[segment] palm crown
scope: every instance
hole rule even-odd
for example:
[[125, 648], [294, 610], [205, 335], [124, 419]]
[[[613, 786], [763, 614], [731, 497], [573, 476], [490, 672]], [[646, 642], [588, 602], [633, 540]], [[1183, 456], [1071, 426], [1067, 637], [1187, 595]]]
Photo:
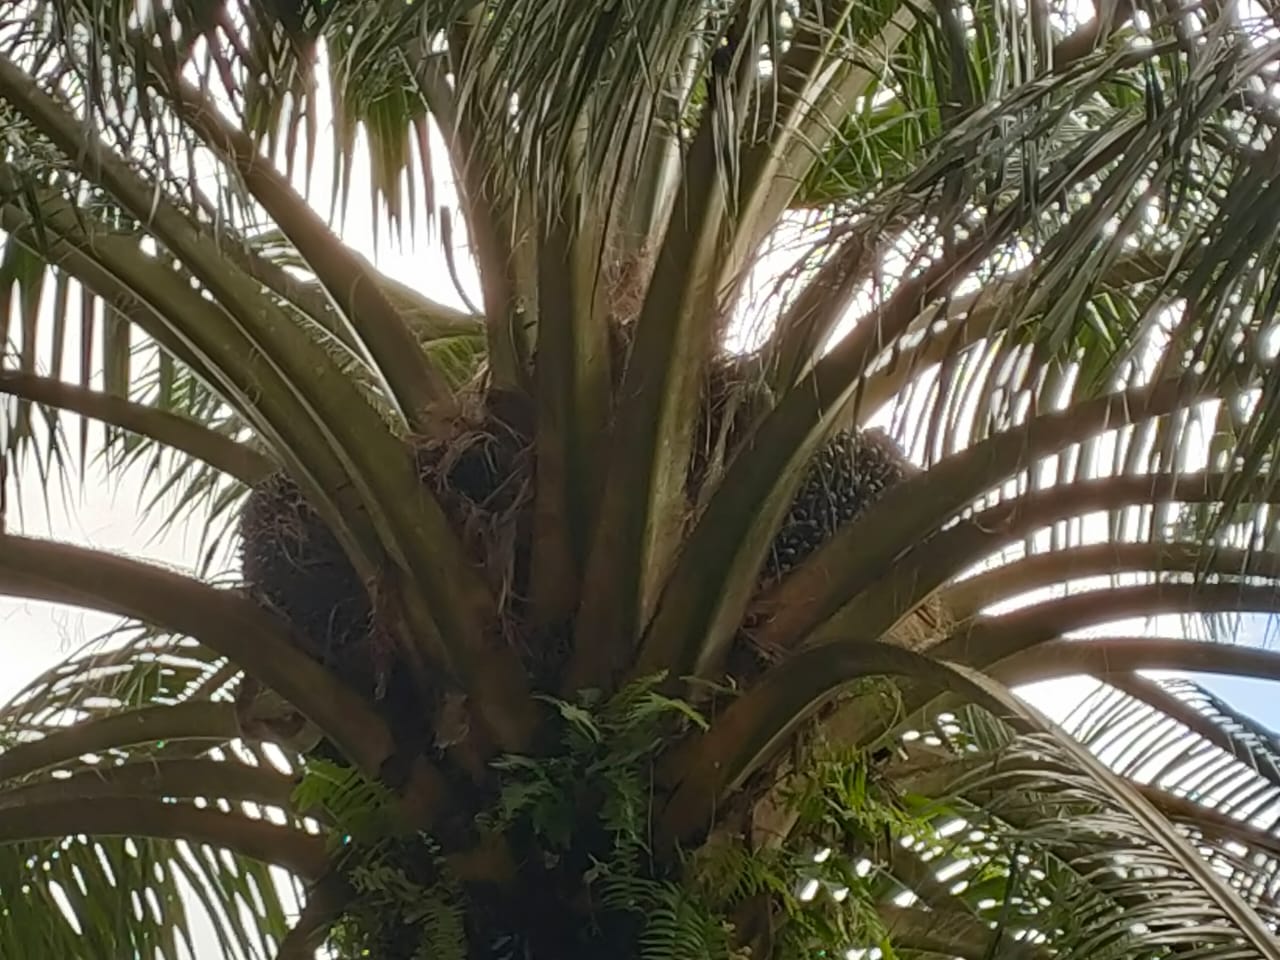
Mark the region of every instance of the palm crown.
[[[1223, 613], [1272, 610], [1277, 254], [1276, 32], [1271, 8], [1173, 3], [1080, 8], [943, 0], [927, 6], [835, 0], [483, 0], [109, 3], [60, 0], [10, 11], [0, 65], [1, 181], [8, 466], [32, 456], [48, 476], [89, 447], [67, 448], [58, 411], [102, 422], [110, 465], [145, 464], [184, 515], [209, 514], [205, 580], [8, 530], [0, 535], [0, 592], [117, 612], [135, 631], [40, 678], [4, 712], [0, 776], [0, 953], [180, 957], [199, 903], [227, 956], [307, 956], [325, 941], [343, 957], [818, 956], [840, 951], [959, 956], [1280, 956], [1274, 936], [1277, 746], [1269, 733], [1198, 686], [1147, 679], [1153, 667], [1272, 676], [1273, 653], [1216, 643]], [[477, 303], [455, 310], [387, 277], [341, 240], [300, 188], [329, 159], [335, 209], [346, 209], [357, 151], [368, 150], [373, 209], [403, 235], [425, 208], [457, 284], [463, 231], [479, 278]], [[1063, 730], [1009, 693], [1008, 684], [1085, 672], [1106, 681]], [[1117, 622], [1180, 613], [1205, 639], [1117, 634]], [[301, 883], [306, 907], [289, 923], [272, 863]], [[334, 149], [318, 157], [320, 98], [331, 96]], [[212, 576], [231, 543], [241, 558], [232, 584]], [[80, 342], [80, 379], [63, 356]]]

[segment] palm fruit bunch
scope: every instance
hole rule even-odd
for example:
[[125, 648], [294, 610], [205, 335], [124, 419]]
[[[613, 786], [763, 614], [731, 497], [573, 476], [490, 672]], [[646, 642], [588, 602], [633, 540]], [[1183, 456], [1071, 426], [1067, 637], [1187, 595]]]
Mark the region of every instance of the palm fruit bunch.
[[277, 472], [251, 490], [239, 514], [241, 576], [256, 600], [286, 618], [307, 654], [343, 675], [352, 669], [364, 673], [372, 668], [367, 662], [345, 663], [351, 651], [369, 634], [373, 614], [369, 596], [335, 536], [289, 477]]
[[890, 488], [911, 474], [913, 467], [889, 436], [880, 430], [840, 431], [817, 452], [807, 468], [789, 511], [772, 545], [766, 561], [766, 578], [779, 578], [802, 562], [830, 538], [836, 531], [862, 514]]
[[[412, 717], [418, 724], [427, 715], [407, 671], [398, 670], [392, 641], [380, 628], [368, 584], [363, 584], [332, 531], [290, 478], [277, 472], [250, 490], [239, 517], [241, 578], [251, 597], [288, 621], [301, 648], [363, 694], [381, 702], [386, 713], [397, 719]], [[436, 497], [478, 562], [490, 567], [502, 557], [503, 575], [511, 577], [527, 556], [518, 537], [504, 537], [505, 550], [491, 549], [496, 523], [516, 523], [529, 474], [527, 437], [493, 415], [482, 415], [456, 428], [448, 440], [415, 441], [414, 452], [420, 476]]]

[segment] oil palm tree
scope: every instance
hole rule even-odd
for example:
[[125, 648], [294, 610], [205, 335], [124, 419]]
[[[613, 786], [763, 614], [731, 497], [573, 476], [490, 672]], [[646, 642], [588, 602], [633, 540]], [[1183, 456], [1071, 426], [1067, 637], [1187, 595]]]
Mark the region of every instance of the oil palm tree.
[[[1275, 12], [1267, 5], [821, 0], [58, 1], [9, 6], [0, 65], [6, 467], [33, 462], [50, 486], [90, 450], [62, 432], [71, 417], [103, 423], [108, 465], [145, 470], [177, 518], [208, 517], [200, 577], [21, 533], [10, 513], [0, 540], [0, 593], [118, 613], [122, 632], [35, 680], [0, 720], [0, 950], [5, 956], [184, 957], [198, 912], [227, 956], [459, 957], [1192, 956], [1275, 958], [1278, 749], [1268, 731], [1188, 681], [1152, 681], [1152, 668], [1274, 676], [1277, 655], [1229, 640], [1231, 615], [1275, 609], [1276, 294], [1280, 271]], [[306, 185], [327, 160], [341, 212], [361, 150], [371, 164], [371, 206], [398, 232], [424, 231], [447, 250], [454, 282], [475, 266], [479, 295], [458, 310], [383, 275], [318, 212]], [[1010, 685], [1085, 672], [1104, 684], [1063, 727], [1010, 693]], [[333, 113], [333, 149], [318, 149], [323, 97]], [[1154, 616], [1164, 632], [1115, 626]]]

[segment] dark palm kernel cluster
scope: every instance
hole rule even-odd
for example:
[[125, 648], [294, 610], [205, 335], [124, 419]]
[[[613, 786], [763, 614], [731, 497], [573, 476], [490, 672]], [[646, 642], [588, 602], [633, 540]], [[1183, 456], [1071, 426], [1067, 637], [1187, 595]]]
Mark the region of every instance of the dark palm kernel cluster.
[[911, 472], [911, 466], [895, 443], [880, 430], [842, 431], [832, 438], [814, 457], [807, 469], [792, 505], [773, 544], [766, 562], [766, 575], [772, 578], [783, 575], [802, 562], [843, 526], [859, 516], [891, 487], [905, 478]]
[[[377, 623], [368, 587], [363, 584], [332, 531], [289, 477], [276, 473], [251, 490], [240, 513], [241, 578], [252, 597], [287, 620], [304, 651], [366, 694], [385, 690], [387, 679], [408, 679], [392, 665], [393, 654], [376, 641]], [[491, 424], [492, 429], [470, 432], [452, 444], [421, 444], [414, 451], [422, 481], [437, 493], [450, 520], [465, 536], [474, 528], [478, 517], [491, 517], [514, 505], [517, 484], [528, 471], [518, 462], [528, 443], [500, 424]]]
[[242, 579], [255, 599], [282, 615], [294, 629], [296, 638], [311, 657], [340, 671], [348, 650], [368, 637], [372, 616], [370, 597], [332, 531], [303, 496], [296, 484], [284, 474], [274, 474], [252, 490], [240, 513]]

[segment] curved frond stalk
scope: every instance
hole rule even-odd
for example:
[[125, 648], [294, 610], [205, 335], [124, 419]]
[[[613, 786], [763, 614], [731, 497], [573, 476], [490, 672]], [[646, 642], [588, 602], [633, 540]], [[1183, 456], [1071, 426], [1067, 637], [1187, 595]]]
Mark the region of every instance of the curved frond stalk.
[[[1202, 834], [1224, 838], [1237, 829], [1235, 841], [1250, 849], [1267, 853], [1264, 859], [1277, 865], [1275, 805], [1280, 798], [1274, 738], [1246, 723], [1232, 722], [1211, 708], [1216, 699], [1191, 682], [1177, 680], [1160, 682], [1113, 674], [1104, 678], [1111, 689], [1101, 687], [1080, 703], [1065, 722], [1070, 732], [1096, 753], [1107, 758], [1112, 769], [1162, 796], [1160, 801], [1194, 829], [1197, 813], [1204, 815]], [[1142, 698], [1123, 692], [1133, 679], [1141, 682]], [[1165, 701], [1173, 700], [1184, 709], [1169, 710]]]
[[1134, 579], [1134, 575], [1164, 576], [1178, 574], [1251, 579], [1276, 579], [1280, 574], [1280, 555], [1267, 552], [1220, 548], [1211, 550], [1202, 544], [1179, 542], [1113, 542], [1087, 545], [1034, 555], [977, 574], [939, 592], [938, 601], [954, 621], [966, 621], [976, 616], [992, 603], [1008, 600], [1046, 588], [1066, 584], [1071, 581], [1102, 577]]
[[865, 230], [854, 229], [835, 253], [831, 254], [795, 296], [776, 322], [765, 350], [771, 385], [779, 392], [785, 392], [806, 372], [819, 351], [845, 316], [854, 298], [885, 251], [882, 242], [869, 239]]
[[[931, 8], [834, 0], [680, 0], [595, 4], [571, 0], [335, 4], [173, 1], [147, 19], [127, 0], [57, 0], [3, 29], [32, 84], [9, 83], [22, 114], [0, 180], [0, 216], [19, 254], [36, 253], [107, 300], [104, 394], [142, 407], [153, 402], [120, 352], [133, 322], [181, 364], [168, 368], [235, 412], [208, 425], [268, 450], [314, 502], [364, 581], [391, 600], [392, 631], [442, 674], [403, 754], [366, 710], [349, 733], [367, 770], [393, 781], [414, 750], [445, 753], [438, 767], [418, 757], [407, 800], [428, 831], [442, 806], [466, 828], [533, 798], [496, 867], [474, 836], [444, 860], [469, 891], [518, 893], [473, 925], [487, 934], [510, 915], [587, 926], [620, 867], [641, 884], [700, 878], [663, 855], [711, 830], [733, 835], [785, 749], [796, 779], [815, 765], [809, 731], [838, 745], [913, 730], [827, 763], [831, 781], [774, 859], [741, 864], [725, 909], [694, 920], [724, 948], [664, 952], [720, 958], [745, 945], [761, 958], [815, 915], [831, 920], [811, 952], [857, 948], [1068, 960], [1248, 960], [1274, 955], [1275, 897], [1235, 898], [1213, 871], [1260, 891], [1278, 862], [1267, 840], [1224, 821], [1273, 789], [1197, 751], [1173, 798], [1125, 788], [993, 682], [902, 648], [907, 618], [927, 619], [942, 651], [1015, 676], [1023, 642], [1065, 669], [1095, 668], [1201, 663], [1208, 647], [1059, 639], [1101, 617], [1276, 605], [1273, 457], [1280, 428], [1272, 323], [1279, 297], [1275, 112], [1254, 89], [1273, 80], [1277, 40], [1230, 9], [1106, 9], [1072, 36], [1073, 9], [938, 0]], [[14, 537], [0, 540], [0, 588], [115, 610], [196, 631], [215, 647], [163, 668], [84, 657], [3, 714], [19, 773], [0, 814], [31, 801], [205, 799], [223, 759], [207, 739], [130, 746], [121, 720], [174, 700], [226, 696], [233, 656], [347, 728], [346, 705], [288, 655], [289, 635], [246, 600]], [[442, 317], [312, 226], [321, 222], [292, 189], [294, 156], [314, 165], [319, 75], [327, 58], [335, 103], [334, 191], [345, 208], [358, 136], [372, 144], [371, 195], [399, 231], [407, 176], [430, 176], [431, 116], [444, 133], [481, 275], [486, 317]], [[456, 389], [499, 420], [506, 411], [537, 422], [536, 505], [513, 519], [501, 604], [472, 572], [490, 545], [423, 491], [402, 422]], [[828, 230], [819, 281], [787, 291], [764, 355], [782, 353], [782, 389], [743, 447], [717, 449], [729, 470], [691, 492], [689, 444], [703, 365], [717, 348], [745, 342], [722, 324], [752, 295], [741, 266], [788, 228], [785, 206], [804, 207], [800, 234]], [[816, 450], [878, 395], [921, 472], [785, 575], [769, 552]], [[594, 730], [590, 686], [611, 686], [628, 668], [690, 685], [711, 726], [686, 704], [640, 744]], [[660, 252], [621, 389], [605, 361], [609, 261], [639, 223]], [[260, 922], [287, 957], [313, 953], [350, 890], [321, 864], [313, 901], [294, 934], [230, 908], [226, 931]], [[1151, 580], [982, 616], [1063, 574], [1110, 572], [1122, 560]], [[1219, 773], [1232, 801], [1197, 834], [1178, 798]], [[177, 955], [142, 929], [81, 945], [100, 956]], [[1132, 708], [1107, 742], [1113, 768], [1154, 750]], [[229, 871], [192, 875], [195, 897], [247, 903], [239, 859]], [[287, 783], [243, 763], [223, 790], [278, 802]], [[556, 724], [628, 759], [622, 772], [566, 752]], [[1220, 670], [1274, 671], [1274, 658], [1220, 647]], [[1189, 550], [1195, 503], [1218, 509], [1202, 555]], [[1023, 535], [1026, 559], [955, 582]], [[1079, 546], [1092, 509], [1111, 510], [1106, 546]], [[806, 907], [791, 872], [839, 881]], [[618, 820], [635, 837], [627, 857], [604, 856]], [[627, 928], [680, 921], [668, 899]], [[541, 714], [527, 693], [533, 683], [566, 694]], [[33, 953], [0, 919], [0, 953]], [[547, 818], [567, 822], [565, 849], [538, 833]], [[921, 764], [945, 798], [894, 794], [925, 782]], [[569, 787], [547, 800], [544, 775], [568, 771]], [[657, 952], [642, 932], [613, 954]], [[17, 373], [36, 377], [24, 328]], [[77, 946], [44, 922], [48, 951]], [[958, 697], [989, 708], [940, 715]], [[109, 761], [72, 752], [98, 743]], [[494, 747], [520, 754], [486, 766]]]
[[[0, 224], [8, 234], [7, 241], [25, 248], [33, 255], [38, 256], [58, 273], [76, 280], [81, 286], [82, 337], [92, 338], [95, 299], [100, 301], [159, 344], [168, 355], [178, 360], [208, 383], [217, 379], [191, 346], [158, 322], [143, 295], [147, 288], [133, 292], [122, 277], [116, 277], [96, 258], [54, 234], [44, 216], [34, 216], [17, 197], [27, 188], [21, 175], [11, 166], [4, 165], [0, 188], [5, 203], [0, 209]], [[36, 191], [37, 202], [48, 202], [56, 218], [62, 198], [51, 191]], [[92, 348], [81, 343], [81, 388], [89, 389], [91, 372], [83, 352]], [[62, 356], [60, 350], [54, 359], [55, 368], [61, 368]], [[90, 230], [80, 229], [72, 237], [91, 235]], [[66, 311], [59, 311], [64, 328], [66, 324]]]
[[73, 412], [140, 435], [191, 455], [247, 484], [261, 481], [273, 468], [272, 460], [251, 447], [208, 429], [195, 421], [176, 414], [105, 393], [88, 390], [53, 379], [0, 370], [0, 392], [23, 400]]
[[[446, 82], [446, 67], [439, 56], [425, 57], [417, 76], [420, 89], [446, 143], [459, 192], [459, 201], [479, 271], [489, 356], [495, 384], [506, 389], [521, 389], [529, 375], [525, 368], [526, 336], [521, 324], [534, 299], [526, 288], [533, 282], [520, 274], [520, 265], [530, 238], [519, 236], [519, 198], [512, 184], [506, 183], [484, 136], [476, 102], [459, 103], [460, 90]], [[456, 75], [469, 76], [485, 68], [481, 52], [479, 64], [470, 62], [470, 31], [460, 22], [450, 31], [449, 54]]]
[[328, 735], [366, 772], [376, 777], [394, 750], [386, 726], [363, 700], [290, 641], [285, 626], [248, 599], [147, 564], [77, 547], [13, 536], [0, 537], [0, 593], [98, 609], [157, 625], [195, 638], [239, 664], [283, 696]]
[[[1070, 957], [1179, 955], [1186, 946], [1216, 954], [1255, 956], [1213, 918], [1218, 912], [1205, 887], [1182, 872], [1170, 856], [1166, 838], [1135, 816], [1131, 803], [1081, 767], [1067, 752], [1062, 730], [1014, 736], [982, 711], [967, 708], [935, 717], [915, 731], [916, 738], [902, 743], [904, 759], [885, 772], [903, 791], [930, 799], [929, 830], [915, 832], [935, 869], [948, 876], [969, 906], [991, 922], [1043, 933], [1058, 955]], [[1165, 829], [1192, 846], [1270, 924], [1276, 915], [1263, 895], [1221, 872], [1229, 842], [1170, 821]], [[1164, 816], [1166, 793], [1128, 784]]]
[[[418, 290], [381, 273], [370, 263], [362, 264], [418, 340], [424, 342], [454, 338], [483, 337], [485, 317], [440, 303]], [[303, 285], [308, 292], [323, 295], [317, 288], [319, 281], [308, 281]]]
[[[903, 5], [870, 6], [866, 10], [847, 0], [820, 0], [803, 18], [786, 54], [776, 58], [777, 80], [762, 88], [756, 116], [763, 117], [763, 133], [743, 151], [736, 206], [737, 230], [733, 253], [727, 258], [725, 280], [734, 280], [767, 234], [790, 204], [831, 143], [839, 138], [841, 125], [895, 55], [895, 51], [916, 25], [916, 12]], [[786, 351], [792, 359], [799, 359], [804, 350]], [[857, 51], [840, 49], [847, 44]]]
[[[291, 473], [316, 494], [317, 506], [332, 520], [336, 532], [350, 550], [354, 564], [372, 576], [378, 549], [371, 536], [352, 524], [342, 522], [344, 516], [359, 516], [357, 502], [346, 490], [348, 474], [331, 443], [284, 380], [263, 361], [252, 340], [228, 321], [228, 315], [199, 295], [179, 274], [164, 268], [143, 253], [138, 242], [95, 229], [88, 218], [79, 215], [61, 197], [37, 194], [40, 204], [38, 220], [28, 212], [6, 205], [0, 223], [7, 229], [42, 238], [41, 251], [54, 265], [64, 268], [98, 296], [109, 302], [138, 302], [145, 308], [131, 315], [141, 328], [217, 387], [288, 463]], [[19, 177], [0, 181], [5, 193], [19, 193], [23, 189]]]
[[[1105, 683], [1136, 704], [1144, 704], [1248, 769], [1280, 793], [1280, 755], [1275, 748], [1273, 735], [1256, 723], [1241, 715], [1197, 685], [1187, 681], [1157, 681], [1137, 673], [1129, 675], [1111, 673]], [[1087, 700], [1066, 720], [1069, 726], [1078, 730], [1077, 717], [1089, 718]], [[1244, 811], [1235, 802], [1220, 807], [1224, 812], [1236, 814]], [[1276, 664], [1276, 675], [1280, 675], [1280, 664]]]
[[131, 797], [127, 798], [96, 798], [92, 801], [58, 800], [0, 809], [0, 844], [84, 834], [91, 836], [133, 836], [185, 841], [194, 844], [208, 844], [232, 850], [262, 862], [278, 865], [304, 878], [317, 879], [329, 868], [330, 854], [322, 837], [265, 821], [206, 808]]
[[[914, 381], [931, 368], [966, 351], [986, 351], [992, 355], [993, 361], [985, 366], [986, 373], [973, 375], [981, 383], [963, 385], [965, 393], [984, 388], [994, 391], [1002, 365], [994, 361], [995, 352], [1007, 349], [1006, 340], [1034, 342], [1039, 327], [1035, 316], [1027, 317], [1024, 309], [1019, 320], [1019, 306], [1035, 282], [1035, 268], [1028, 268], [994, 279], [975, 292], [950, 298], [944, 305], [923, 315], [912, 333], [919, 341], [905, 338], [896, 343], [883, 365], [867, 376], [859, 392], [856, 415], [860, 422], [867, 422], [897, 398], [901, 399]], [[1132, 289], [1149, 286], [1165, 278], [1173, 261], [1169, 254], [1143, 252], [1118, 258], [1097, 282], [1098, 293], [1085, 310]]]
[[[401, 757], [385, 722], [361, 696], [294, 644], [280, 622], [249, 599], [149, 565], [81, 548], [11, 536], [0, 537], [0, 593], [111, 612], [189, 636], [232, 661], [280, 695], [326, 735], [370, 779], [386, 778], [398, 792], [401, 810], [411, 823], [426, 825], [441, 813], [450, 792], [439, 772], [421, 756]], [[74, 741], [75, 727], [66, 733]], [[31, 749], [39, 757], [38, 742]]]
[[[180, 640], [137, 630], [114, 631], [38, 677], [1, 710], [0, 807], [23, 807], [47, 802], [93, 804], [99, 799], [196, 799], [234, 813], [244, 804], [291, 811], [293, 782], [250, 745], [234, 745], [238, 727], [231, 702], [209, 702], [231, 679], [221, 659], [189, 639]], [[237, 960], [265, 960], [287, 927], [284, 900], [297, 892], [279, 871], [223, 848], [151, 839], [141, 834], [82, 836], [19, 840], [0, 846], [0, 886], [11, 892], [0, 925], [0, 949], [30, 952], [19, 946], [43, 935], [48, 949], [69, 934], [76, 938], [67, 955], [89, 952], [108, 957], [136, 950], [168, 960], [191, 956], [191, 925], [199, 924], [214, 936], [223, 956]], [[137, 914], [132, 897], [141, 897], [151, 908]], [[124, 640], [123, 646], [102, 650], [102, 644]]]
[[[77, 472], [82, 482], [89, 463], [91, 436], [108, 476], [119, 476], [136, 465], [140, 471], [142, 492], [158, 491], [144, 509], [168, 511], [157, 526], [160, 533], [199, 514], [206, 504], [214, 511], [201, 530], [209, 545], [205, 554], [208, 567], [220, 543], [217, 506], [234, 500], [248, 484], [264, 476], [274, 461], [253, 441], [238, 442], [250, 432], [249, 422], [236, 411], [234, 398], [216, 397], [209, 388], [210, 375], [198, 358], [160, 326], [147, 306], [82, 258], [75, 261], [79, 271], [87, 271], [96, 290], [113, 290], [113, 296], [101, 300], [67, 271], [49, 263], [49, 236], [30, 229], [6, 236], [5, 249], [24, 249], [40, 263], [42, 275], [53, 274], [54, 296], [42, 305], [38, 324], [23, 331], [24, 345], [49, 340], [48, 377], [13, 369], [2, 374], [6, 382], [0, 393], [23, 394], [7, 406], [16, 414], [7, 449], [13, 467], [30, 452], [40, 483], [16, 485], [16, 500], [20, 510], [26, 490], [36, 486], [44, 493]], [[102, 326], [101, 351], [107, 365], [98, 391], [92, 362], [99, 323], [104, 317], [114, 318]], [[9, 205], [0, 210], [0, 221], [10, 226], [27, 220], [22, 212]], [[78, 412], [78, 448], [59, 410]], [[146, 422], [161, 430], [162, 442], [127, 429]], [[29, 413], [38, 404], [45, 412], [43, 423], [33, 423]], [[196, 458], [195, 450], [213, 458], [213, 467]], [[61, 247], [57, 259], [76, 258], [73, 252]], [[89, 413], [100, 417], [110, 410], [113, 414], [93, 425]], [[78, 379], [72, 365], [73, 353], [78, 354]]]
[[1036, 603], [1002, 615], [984, 617], [960, 627], [930, 651], [935, 654], [982, 670], [1000, 661], [1078, 630], [1132, 618], [1153, 617], [1163, 614], [1229, 612], [1250, 612], [1269, 613], [1280, 610], [1280, 592], [1273, 586], [1257, 586], [1234, 583], [1155, 583], [1080, 592]]
[[[1193, 589], [1176, 590], [1167, 607], [1159, 605], [1160, 591], [1158, 587], [1120, 588], [1120, 597], [1113, 597], [1115, 590], [1075, 595], [1050, 604], [1049, 610], [1024, 609], [1022, 626], [1039, 618], [1046, 632], [1023, 643], [1009, 639], [1007, 649], [1019, 648], [1002, 659], [968, 662], [1011, 686], [1087, 674], [1106, 680], [1128, 677], [1133, 671], [1163, 669], [1273, 679], [1280, 677], [1280, 665], [1274, 652], [1248, 646], [1155, 637], [1100, 636], [1088, 639], [1060, 639], [1045, 621], [1056, 614], [1065, 614], [1061, 632], [1114, 622], [1127, 616], [1144, 617], [1154, 613], [1200, 611], [1220, 605], [1237, 610], [1230, 597], [1233, 591], [1238, 599], [1240, 587], [1228, 586], [1226, 592], [1216, 591], [1207, 599], [1196, 599]], [[883, 705], [863, 696], [849, 699], [824, 721], [824, 733], [836, 744], [864, 746], [901, 727], [904, 717], [918, 717], [921, 711], [938, 709], [956, 699], [948, 693], [938, 699], [936, 689], [909, 681], [899, 692], [892, 717], [887, 715]], [[1017, 632], [1017, 613], [978, 621], [981, 628], [1008, 637], [1001, 631]], [[1274, 595], [1261, 590], [1260, 603], [1274, 605]], [[941, 644], [931, 649], [931, 655], [940, 656]], [[817, 652], [839, 642], [814, 648]], [[951, 646], [963, 649], [963, 642]]]
[[[101, 799], [150, 798], [224, 800], [237, 804], [251, 803], [283, 810], [291, 810], [295, 779], [272, 770], [229, 760], [215, 761], [204, 759], [138, 760], [108, 768], [91, 765], [68, 776], [0, 788], [0, 808], [48, 803], [79, 802], [92, 804]], [[126, 744], [111, 741], [107, 746], [117, 748]], [[172, 711], [178, 707], [159, 708]]]
[[[878, 652], [896, 649], [873, 643], [832, 644], [826, 651], [803, 651], [775, 670], [766, 681], [728, 708], [703, 738], [703, 744], [720, 739], [716, 765], [704, 754], [698, 764], [699, 741], [672, 760], [667, 772], [679, 784], [662, 820], [664, 827], [689, 833], [698, 830], [710, 808], [735, 778], [747, 775], [778, 732], [793, 723], [796, 712], [804, 713], [848, 684], [854, 677], [870, 673], [866, 664], [879, 661], [874, 669], [884, 670], [888, 661]], [[1109, 770], [1087, 750], [1000, 685], [968, 668], [903, 652], [890, 669], [908, 671], [933, 683], [950, 686], [962, 699], [973, 701], [1023, 732], [1044, 738], [1054, 751], [1068, 760], [1074, 775], [1086, 781], [1130, 820], [1148, 843], [1174, 864], [1222, 918], [1228, 918], [1234, 931], [1245, 935], [1252, 950], [1265, 957], [1280, 956], [1280, 945], [1262, 920], [1139, 791]], [[846, 663], [859, 665], [851, 672], [844, 669]]]
[[[1181, 827], [1205, 857], [1268, 919], [1274, 921], [1277, 910], [1273, 888], [1277, 859], [1275, 804], [1280, 795], [1274, 776], [1276, 755], [1271, 735], [1228, 720], [1210, 706], [1216, 699], [1188, 681], [1155, 682], [1134, 676], [1110, 674], [1105, 680], [1117, 689], [1102, 687], [1083, 701], [1066, 721], [1066, 728], [1118, 773], [1134, 782], [1147, 797]], [[1142, 698], [1119, 692], [1137, 680]], [[1186, 709], [1168, 710], [1170, 699]]]
[[[214, 368], [224, 375], [247, 356], [262, 355], [275, 376], [263, 379], [262, 388], [274, 384], [303, 408], [302, 422], [315, 421], [344, 462], [341, 478], [314, 489], [324, 498], [356, 481], [362, 512], [372, 519], [380, 539], [402, 569], [413, 569], [428, 589], [432, 580], [444, 579], [451, 587], [433, 596], [435, 626], [455, 643], [480, 633], [476, 620], [489, 612], [482, 586], [461, 557], [461, 550], [438, 505], [422, 490], [409, 452], [393, 436], [328, 355], [295, 325], [285, 321], [252, 284], [219, 255], [217, 244], [169, 201], [156, 197], [122, 159], [105, 148], [83, 151], [80, 126], [74, 117], [38, 89], [11, 61], [0, 60], [0, 95], [26, 115], [65, 155], [79, 159], [87, 176], [100, 182], [185, 263], [225, 308], [247, 345], [230, 355], [225, 349]], [[164, 320], [181, 325], [181, 314], [165, 310]], [[225, 321], [203, 334], [206, 339], [228, 328]], [[363, 564], [370, 574], [378, 567], [377, 553]], [[273, 417], [270, 422], [278, 430], [285, 429], [285, 418]], [[195, 335], [190, 324], [179, 328], [188, 338]], [[466, 629], [453, 615], [473, 621]], [[469, 601], [471, 610], [458, 609]], [[401, 514], [394, 522], [387, 514]]]
[[316, 951], [322, 947], [326, 936], [333, 923], [338, 919], [354, 895], [354, 891], [344, 879], [335, 874], [328, 874], [310, 889], [304, 909], [280, 944], [274, 960], [313, 960]]
[[1023, 705], [1011, 692], [973, 670], [953, 665], [954, 669], [999, 702], [1007, 714], [1022, 718], [1043, 733], [1046, 739], [1114, 804], [1138, 824], [1150, 843], [1174, 862], [1223, 913], [1247, 939], [1248, 944], [1263, 957], [1280, 957], [1280, 943], [1266, 923], [1244, 900], [1239, 893], [1174, 830], [1168, 821], [1137, 788], [1114, 773], [1085, 747], [1030, 707]]
[[53, 730], [38, 739], [9, 745], [0, 753], [0, 781], [15, 781], [82, 756], [111, 749], [145, 744], [201, 741], [204, 747], [224, 744], [239, 735], [233, 706], [229, 702], [191, 701], [179, 704], [147, 706], [112, 714]]
[[594, 517], [603, 493], [602, 476], [612, 394], [611, 333], [607, 321], [609, 288], [604, 256], [605, 232], [589, 210], [580, 209], [587, 200], [575, 195], [561, 203], [555, 220], [538, 240], [538, 301], [535, 446], [537, 460], [531, 598], [536, 623], [565, 622], [578, 607], [577, 587], [582, 580]]
[[1103, 636], [1077, 640], [1047, 640], [1022, 653], [1016, 654], [993, 666], [991, 671], [1008, 684], [1021, 684], [1088, 673], [1109, 683], [1113, 679], [1122, 681], [1131, 673], [1144, 670], [1163, 670], [1280, 680], [1280, 653], [1243, 645], [1152, 637]]

